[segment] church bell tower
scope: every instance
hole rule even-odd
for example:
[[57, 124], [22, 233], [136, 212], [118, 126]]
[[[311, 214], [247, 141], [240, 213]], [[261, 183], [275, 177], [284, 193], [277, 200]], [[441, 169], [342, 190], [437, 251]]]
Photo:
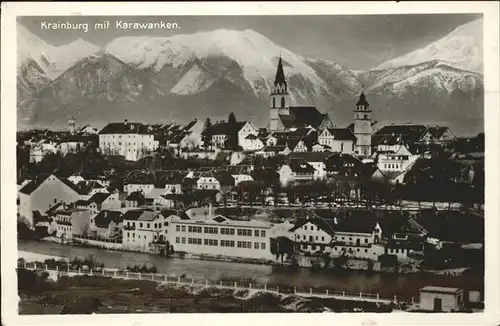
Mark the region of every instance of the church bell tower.
[[277, 70], [273, 86], [270, 95], [271, 104], [270, 109], [270, 120], [269, 127], [270, 131], [282, 130], [283, 128], [280, 124], [280, 115], [289, 115], [290, 96], [289, 96], [287, 84], [284, 73], [282, 59], [280, 53]]
[[371, 156], [371, 147], [372, 125], [372, 112], [367, 101], [363, 89], [355, 108], [354, 113], [354, 134], [356, 138], [355, 152], [361, 156]]

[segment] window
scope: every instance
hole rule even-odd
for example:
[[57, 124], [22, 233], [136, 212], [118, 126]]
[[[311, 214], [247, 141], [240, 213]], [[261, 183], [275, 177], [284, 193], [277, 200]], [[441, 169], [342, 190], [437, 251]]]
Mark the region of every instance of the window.
[[368, 243], [368, 239], [366, 237], [365, 239], [365, 243]]
[[235, 246], [235, 242], [232, 240], [221, 240], [220, 246], [225, 247], [233, 247]]
[[139, 223], [139, 225], [142, 229], [143, 226], [143, 223], [141, 223], [143, 222]]
[[266, 249], [266, 244], [265, 243], [261, 243], [260, 247], [262, 248], [260, 249], [264, 249], [262, 250]]
[[325, 240], [323, 235], [321, 238], [322, 242], [323, 241]]
[[261, 231], [261, 237], [265, 237], [266, 235], [266, 231], [262, 230]]
[[260, 243], [256, 242], [254, 244], [254, 249], [259, 249], [259, 244]]
[[240, 248], [242, 248], [251, 249], [252, 245], [251, 247], [252, 243], [251, 242], [243, 241], [238, 241], [237, 243], [237, 247]]
[[180, 243], [180, 238], [178, 237], [176, 237], [176, 243]]
[[182, 244], [185, 244], [186, 242], [185, 237], [182, 237]]
[[181, 231], [184, 232], [186, 231], [186, 226], [184, 225], [182, 226], [181, 227]]
[[164, 222], [164, 226], [168, 226], [169, 225], [168, 222]]
[[180, 225], [176, 225], [176, 232], [180, 232]]
[[204, 233], [209, 234], [218, 234], [218, 228], [214, 227], [204, 227]]
[[306, 224], [304, 227], [305, 230], [308, 230], [308, 228]]
[[[257, 237], [259, 236], [259, 230], [254, 230], [254, 236]], [[258, 249], [257, 247], [256, 249]]]
[[317, 236], [316, 235], [315, 240], [318, 240], [319, 237]]

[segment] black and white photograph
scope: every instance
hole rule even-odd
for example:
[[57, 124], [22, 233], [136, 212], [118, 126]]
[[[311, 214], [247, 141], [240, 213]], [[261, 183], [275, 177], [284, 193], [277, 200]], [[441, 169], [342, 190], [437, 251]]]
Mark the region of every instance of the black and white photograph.
[[[43, 315], [195, 314], [232, 313], [369, 313], [438, 316], [481, 316], [498, 296], [498, 263], [498, 231], [498, 197], [484, 189], [498, 190], [498, 166], [484, 163], [498, 157], [498, 128], [498, 79], [488, 82], [499, 63], [489, 66], [484, 57], [498, 56], [498, 43], [485, 46], [492, 20], [498, 25], [498, 7], [482, 2], [467, 12], [382, 12], [373, 12], [336, 14], [334, 6], [320, 14], [277, 13], [273, 9], [306, 4], [283, 1], [264, 14], [242, 13], [194, 14], [164, 11], [132, 11], [102, 14], [51, 13], [14, 15], [8, 32], [16, 45], [9, 50], [9, 73], [15, 69], [15, 83], [6, 90], [2, 76], [2, 93], [13, 100], [2, 106], [2, 120], [9, 113], [9, 144], [2, 139], [2, 189], [7, 173], [17, 186], [2, 191], [2, 254], [8, 245], [14, 258], [2, 263], [2, 289], [6, 287], [4, 268], [17, 280], [15, 292], [8, 295], [20, 317]], [[496, 273], [484, 273], [491, 265], [488, 255], [496, 256]], [[490, 106], [486, 99], [492, 90], [497, 100]]]

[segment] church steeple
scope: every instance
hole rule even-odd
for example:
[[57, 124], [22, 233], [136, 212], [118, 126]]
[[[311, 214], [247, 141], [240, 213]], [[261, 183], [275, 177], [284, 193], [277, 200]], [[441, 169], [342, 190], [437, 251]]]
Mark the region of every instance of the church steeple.
[[363, 106], [367, 108], [369, 107], [369, 103], [367, 102], [366, 97], [364, 93], [364, 87], [362, 84], [362, 91], [359, 97], [359, 99], [357, 103], [356, 102], [356, 106]]
[[283, 62], [282, 57], [280, 52], [277, 69], [274, 82], [270, 94], [271, 101], [270, 106], [270, 130], [276, 131], [277, 130], [282, 129], [282, 125], [280, 123], [280, 116], [289, 115], [290, 95], [289, 97], [288, 89], [283, 67]]
[[369, 107], [369, 104], [364, 93], [364, 87], [362, 86], [361, 93], [355, 107], [354, 112], [354, 132], [356, 139], [355, 151], [358, 155], [365, 156], [371, 156], [371, 147], [372, 125], [371, 121], [372, 119], [372, 112]]
[[286, 86], [285, 87], [286, 89], [287, 85], [284, 73], [282, 59], [281, 55], [280, 53], [277, 70], [274, 83], [275, 86], [282, 85]]

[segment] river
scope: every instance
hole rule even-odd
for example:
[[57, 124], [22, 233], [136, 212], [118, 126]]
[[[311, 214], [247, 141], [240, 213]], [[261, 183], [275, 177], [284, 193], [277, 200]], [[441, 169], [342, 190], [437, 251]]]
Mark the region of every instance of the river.
[[479, 273], [468, 273], [458, 276], [437, 275], [429, 273], [398, 274], [376, 273], [369, 274], [355, 271], [343, 272], [337, 272], [325, 270], [313, 270], [305, 268], [292, 269], [285, 267], [264, 265], [177, 258], [168, 258], [151, 254], [77, 247], [42, 241], [18, 241], [18, 250], [26, 251], [40, 254], [57, 256], [72, 259], [76, 257], [85, 257], [91, 254], [99, 261], [103, 262], [108, 268], [124, 268], [135, 265], [141, 265], [145, 263], [154, 264], [157, 268], [159, 273], [178, 276], [184, 274], [189, 278], [217, 280], [226, 278], [235, 279], [250, 278], [259, 283], [278, 284], [284, 284], [301, 289], [318, 288], [324, 288], [334, 290], [344, 290], [350, 292], [376, 293], [403, 296], [407, 298], [418, 295], [418, 289], [427, 285], [448, 286], [476, 290], [483, 290], [484, 276]]

